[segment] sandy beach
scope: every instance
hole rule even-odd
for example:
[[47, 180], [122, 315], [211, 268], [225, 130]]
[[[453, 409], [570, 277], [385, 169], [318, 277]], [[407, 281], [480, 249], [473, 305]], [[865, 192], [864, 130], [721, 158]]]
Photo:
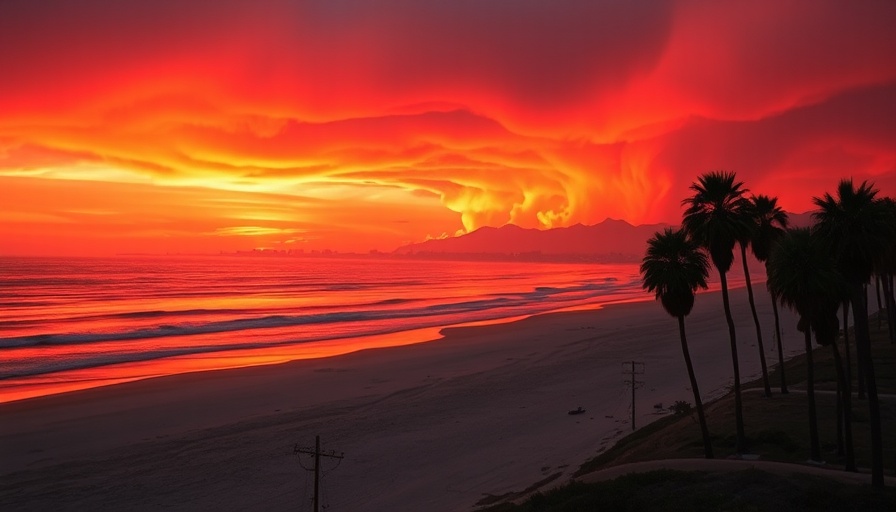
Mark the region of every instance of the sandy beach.
[[[645, 362], [644, 385], [637, 393], [637, 426], [659, 417], [653, 405], [692, 400], [680, 349], [676, 322], [652, 301], [607, 306], [600, 310], [548, 314], [506, 324], [446, 329], [442, 339], [414, 345], [358, 352], [340, 357], [158, 378], [0, 405], [0, 503], [10, 510], [295, 510], [310, 509], [311, 475], [302, 468], [293, 446], [312, 446], [318, 433], [324, 449], [345, 453], [337, 468], [335, 459], [323, 459], [322, 495], [331, 510], [371, 511], [472, 510], [484, 496], [518, 492], [539, 481], [564, 482], [586, 460], [630, 430], [630, 391], [623, 385], [622, 362]], [[731, 383], [731, 360], [719, 293], [701, 293], [687, 324], [691, 353], [705, 400], [722, 395]], [[759, 374], [754, 328], [744, 289], [732, 291], [743, 380]], [[772, 332], [773, 320], [768, 297], [761, 283], [756, 289], [769, 365], [777, 361]], [[794, 315], [781, 311], [786, 355], [803, 350]], [[588, 412], [571, 417], [566, 411], [581, 406]]]

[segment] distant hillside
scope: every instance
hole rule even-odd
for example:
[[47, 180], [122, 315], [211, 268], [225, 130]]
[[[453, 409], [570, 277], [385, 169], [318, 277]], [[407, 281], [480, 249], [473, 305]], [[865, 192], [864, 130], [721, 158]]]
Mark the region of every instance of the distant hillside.
[[[624, 220], [607, 219], [600, 223], [588, 226], [578, 224], [570, 227], [545, 230], [521, 228], [515, 225], [506, 225], [498, 228], [484, 227], [462, 236], [434, 240], [402, 246], [393, 251], [394, 255], [438, 258], [485, 259], [560, 260], [587, 260], [611, 262], [631, 262], [640, 261], [646, 251], [646, 241], [657, 232], [672, 225], [666, 224], [652, 224], [633, 226]], [[804, 227], [812, 225], [811, 212], [797, 214], [789, 213], [792, 227]]]
[[428, 241], [404, 246], [395, 250], [394, 254], [405, 255], [459, 257], [471, 257], [480, 256], [488, 260], [501, 255], [510, 255], [522, 259], [592, 259], [606, 261], [638, 261], [644, 256], [647, 238], [668, 225], [658, 224], [634, 226], [622, 220], [608, 219], [598, 224], [589, 226], [578, 224], [570, 227], [545, 230], [526, 229], [513, 225], [506, 225], [499, 228], [484, 227], [462, 236]]

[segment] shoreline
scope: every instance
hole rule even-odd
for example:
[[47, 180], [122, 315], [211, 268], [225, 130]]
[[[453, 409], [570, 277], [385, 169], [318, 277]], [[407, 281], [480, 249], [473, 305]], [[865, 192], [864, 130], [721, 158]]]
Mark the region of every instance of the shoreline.
[[[345, 452], [347, 460], [331, 477], [334, 486], [353, 490], [331, 501], [340, 508], [359, 510], [415, 510], [424, 504], [432, 510], [468, 509], [484, 496], [521, 491], [527, 484], [557, 474], [567, 478], [579, 465], [629, 430], [628, 392], [621, 387], [620, 362], [634, 358], [647, 362], [646, 386], [639, 394], [637, 424], [644, 427], [653, 415], [652, 404], [689, 398], [674, 321], [651, 299], [642, 302], [610, 305], [594, 310], [545, 313], [508, 323], [444, 328], [440, 339], [398, 347], [363, 350], [340, 356], [237, 369], [189, 373], [1, 404], [6, 426], [2, 438], [5, 452], [0, 496], [21, 484], [26, 495], [50, 484], [32, 481], [36, 474], [80, 483], [91, 477], [78, 469], [99, 458], [109, 479], [141, 469], [148, 494], [128, 491], [121, 482], [108, 491], [81, 487], [73, 505], [140, 508], [196, 501], [204, 507], [232, 504], [253, 505], [252, 495], [236, 497], [226, 483], [236, 475], [252, 489], [282, 495], [269, 507], [288, 509], [299, 497], [302, 477], [291, 450], [321, 434], [324, 448]], [[727, 391], [730, 356], [718, 292], [704, 292], [688, 322], [689, 340], [705, 401]], [[740, 358], [745, 382], [758, 366], [758, 358], [748, 348], [754, 335], [743, 289], [732, 290], [741, 342]], [[154, 502], [148, 491], [172, 479], [185, 480], [167, 502]], [[173, 474], [168, 457], [191, 445], [191, 463]], [[245, 459], [228, 478], [220, 478], [221, 460]], [[588, 413], [569, 417], [565, 411], [583, 405]], [[770, 305], [759, 299], [760, 314], [770, 318]], [[794, 352], [801, 341], [790, 335]], [[777, 358], [770, 352], [767, 357], [772, 365]], [[119, 499], [106, 502], [110, 492]]]
[[[38, 374], [6, 377], [0, 381], [0, 405], [18, 401], [74, 392], [144, 380], [196, 372], [228, 370], [257, 366], [282, 364], [302, 360], [337, 357], [364, 350], [386, 348], [438, 341], [445, 337], [445, 333], [455, 329], [512, 323], [529, 318], [578, 311], [595, 311], [611, 305], [654, 301], [653, 297], [645, 293], [635, 296], [623, 294], [620, 298], [609, 296], [597, 302], [558, 307], [545, 311], [443, 325], [434, 325], [361, 336], [344, 337], [249, 348], [222, 349], [107, 363]], [[728, 278], [732, 290], [745, 286], [742, 278], [735, 269]], [[718, 283], [709, 280], [709, 289], [703, 293], [715, 293], [719, 291]]]
[[297, 361], [334, 358], [358, 352], [441, 341], [446, 333], [455, 330], [513, 323], [530, 318], [577, 311], [595, 311], [614, 304], [653, 300], [648, 298], [622, 298], [602, 302], [560, 307], [547, 311], [482, 320], [476, 320], [431, 327], [421, 327], [378, 334], [321, 340], [252, 348], [226, 349], [113, 363], [40, 374], [0, 379], [0, 405], [25, 400], [29, 400], [152, 379], [170, 377], [196, 372], [235, 370], [252, 367], [285, 364]]
[[[387, 333], [290, 344], [273, 347], [230, 349], [124, 362], [0, 380], [0, 396], [0, 405], [130, 383], [144, 380], [164, 378], [193, 373], [235, 370], [246, 368], [284, 364], [300, 361], [335, 358], [367, 350], [375, 350], [442, 341], [447, 333], [460, 329], [475, 328], [508, 324], [536, 317], [582, 311], [597, 311], [611, 305], [652, 300], [646, 299], [621, 299], [605, 302], [564, 307], [543, 312], [484, 320], [476, 320], [436, 327], [424, 327]], [[60, 381], [61, 376], [69, 380]]]

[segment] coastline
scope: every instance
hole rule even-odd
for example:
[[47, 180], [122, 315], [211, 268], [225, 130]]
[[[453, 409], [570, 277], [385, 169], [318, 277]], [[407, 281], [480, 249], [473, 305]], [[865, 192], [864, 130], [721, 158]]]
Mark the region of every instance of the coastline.
[[[645, 386], [639, 392], [637, 424], [641, 426], [656, 417], [653, 404], [690, 398], [674, 322], [654, 301], [609, 305], [597, 310], [547, 313], [509, 323], [446, 328], [441, 339], [399, 347], [364, 350], [340, 356], [253, 367], [168, 376], [0, 405], [4, 421], [1, 495], [12, 504], [104, 508], [219, 507], [288, 509], [300, 502], [306, 477], [292, 452], [294, 444], [309, 445], [319, 433], [325, 448], [346, 452], [346, 460], [324, 480], [333, 507], [356, 510], [469, 510], [483, 496], [522, 491], [529, 483], [553, 478], [563, 481], [582, 463], [629, 430], [629, 391], [622, 386], [621, 361], [638, 360], [646, 362]], [[705, 401], [725, 393], [730, 379], [730, 356], [718, 292], [700, 293], [694, 312], [688, 319], [688, 336]], [[740, 360], [745, 381], [759, 370], [745, 289], [731, 290], [741, 347]], [[788, 351], [799, 352], [800, 344], [788, 312], [782, 320]], [[771, 306], [760, 296], [757, 301], [765, 326], [771, 318]], [[55, 481], [67, 481], [65, 500], [53, 491]], [[585, 415], [567, 416], [566, 410], [585, 406]], [[778, 357], [768, 352], [770, 366]], [[96, 488], [99, 479], [109, 487]]]

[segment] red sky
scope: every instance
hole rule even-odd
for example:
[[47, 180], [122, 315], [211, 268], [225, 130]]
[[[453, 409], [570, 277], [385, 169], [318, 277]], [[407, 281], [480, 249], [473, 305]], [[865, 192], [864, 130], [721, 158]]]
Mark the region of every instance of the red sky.
[[506, 223], [545, 228], [621, 218], [633, 223], [677, 222], [690, 184], [699, 173], [719, 169], [734, 171], [752, 192], [778, 196], [783, 207], [794, 212], [811, 209], [811, 198], [833, 190], [841, 177], [873, 181], [885, 196], [896, 192], [896, 1], [787, 1], [453, 1], [449, 2], [336, 0], [196, 1], [4, 0], [0, 12], [0, 254], [113, 254], [119, 252], [210, 252], [265, 248], [345, 251], [390, 250], [402, 244]]

